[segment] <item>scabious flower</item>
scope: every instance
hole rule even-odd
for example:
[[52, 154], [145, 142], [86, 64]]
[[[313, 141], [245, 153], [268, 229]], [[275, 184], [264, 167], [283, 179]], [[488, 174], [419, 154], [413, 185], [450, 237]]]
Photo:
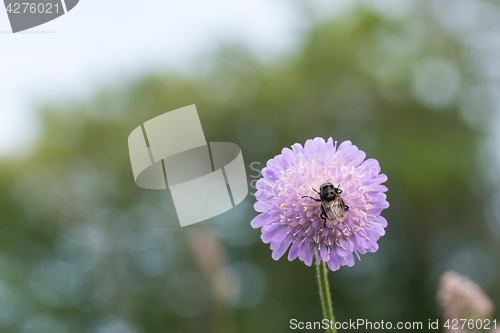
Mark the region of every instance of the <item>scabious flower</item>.
[[[469, 279], [451, 271], [444, 273], [441, 279], [438, 294], [438, 300], [443, 310], [446, 319], [471, 319], [475, 320], [480, 319], [482, 320], [490, 318], [494, 310], [494, 306], [491, 300], [482, 290], [478, 285]], [[461, 325], [458, 325], [459, 330], [453, 329], [449, 329], [450, 332], [471, 332], [471, 330], [461, 330]]]
[[[262, 213], [251, 221], [252, 228], [261, 228], [263, 243], [270, 243], [273, 259], [277, 260], [283, 256], [289, 247], [288, 259], [291, 261], [298, 258], [308, 266], [312, 265], [314, 250], [318, 252], [318, 263], [326, 262], [330, 270], [334, 271], [345, 265], [354, 266], [354, 252], [359, 257], [359, 253], [375, 252], [378, 248], [377, 240], [386, 233], [384, 229], [388, 222], [379, 214], [389, 206], [384, 193], [388, 189], [380, 184], [386, 181], [387, 177], [380, 173], [379, 163], [374, 159], [364, 160], [367, 155], [349, 141], [345, 141], [339, 145], [330, 138], [326, 142], [322, 137], [307, 141], [303, 147], [297, 143], [290, 148], [283, 148], [282, 153], [267, 162], [267, 166], [261, 170], [263, 176], [256, 184], [257, 188], [255, 210]], [[309, 196], [319, 199], [319, 195], [312, 189], [319, 190], [323, 183], [340, 184], [342, 199], [349, 208], [344, 223], [333, 224], [320, 218], [322, 212], [320, 203], [302, 196]]]

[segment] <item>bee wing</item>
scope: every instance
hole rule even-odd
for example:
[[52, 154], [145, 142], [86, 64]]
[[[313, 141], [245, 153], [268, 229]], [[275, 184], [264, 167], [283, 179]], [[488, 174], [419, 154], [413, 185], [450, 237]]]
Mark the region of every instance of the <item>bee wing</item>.
[[335, 225], [344, 221], [346, 215], [345, 206], [344, 202], [340, 196], [338, 196], [334, 199], [329, 201], [325, 200], [322, 200], [322, 205], [327, 219], [334, 225]]

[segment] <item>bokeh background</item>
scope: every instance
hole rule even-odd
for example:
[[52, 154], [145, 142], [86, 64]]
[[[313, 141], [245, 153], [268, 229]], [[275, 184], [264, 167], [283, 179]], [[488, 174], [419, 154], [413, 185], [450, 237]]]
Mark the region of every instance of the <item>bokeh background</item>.
[[[128, 153], [127, 136], [139, 124], [165, 112], [194, 103], [197, 107], [207, 140], [235, 142], [243, 149], [251, 194], [260, 169], [283, 148], [318, 136], [350, 141], [379, 161], [388, 181], [390, 207], [382, 213], [390, 223], [376, 253], [363, 255], [353, 268], [344, 267], [329, 275], [337, 321], [362, 318], [372, 321], [423, 321], [443, 318], [435, 298], [441, 273], [452, 269], [476, 281], [500, 306], [500, 186], [498, 173], [500, 157], [499, 83], [500, 75], [500, 4], [495, 1], [450, 0], [426, 1], [349, 1], [333, 7], [326, 2], [310, 3], [296, 1], [283, 5], [272, 1], [246, 13], [255, 26], [269, 26], [238, 40], [238, 33], [224, 39], [214, 32], [201, 48], [182, 48], [176, 59], [140, 53], [122, 54], [132, 65], [107, 71], [100, 64], [95, 79], [59, 76], [59, 81], [26, 69], [15, 70], [17, 82], [29, 82], [33, 74], [48, 80], [51, 92], [44, 96], [44, 79], [35, 80], [29, 91], [18, 90], [16, 99], [3, 99], [0, 171], [0, 331], [7, 333], [185, 333], [289, 332], [289, 320], [318, 321], [322, 319], [314, 269], [299, 261], [273, 260], [268, 245], [261, 243], [259, 230], [251, 229], [254, 197], [218, 217], [190, 227], [180, 228], [169, 191], [143, 190], [134, 184]], [[25, 57], [11, 52], [9, 68], [22, 64]], [[233, 10], [215, 1], [213, 10], [218, 13]], [[114, 49], [114, 39], [109, 38], [98, 49]], [[3, 91], [17, 90], [2, 76]], [[190, 10], [182, 10], [186, 23], [190, 25]], [[288, 28], [273, 29], [270, 23], [277, 21]], [[108, 63], [120, 62], [121, 56], [109, 56]], [[175, 17], [175, 4], [164, 11]], [[239, 20], [226, 21], [238, 31]], [[162, 36], [176, 35], [176, 30], [164, 30]], [[19, 38], [47, 38], [41, 33]], [[118, 29], [120, 48], [126, 39]], [[55, 32], [70, 39], [71, 31]], [[71, 60], [65, 59], [64, 68], [72, 68]], [[169, 41], [162, 44], [162, 52], [169, 49]], [[84, 0], [74, 12], [87, 5]], [[35, 101], [24, 105], [19, 99]], [[84, 94], [76, 91], [85, 85]]]

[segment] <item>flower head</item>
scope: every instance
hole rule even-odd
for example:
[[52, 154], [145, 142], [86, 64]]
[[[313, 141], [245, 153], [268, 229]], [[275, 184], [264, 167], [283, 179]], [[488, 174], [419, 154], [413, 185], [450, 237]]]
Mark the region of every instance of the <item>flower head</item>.
[[[333, 272], [345, 265], [350, 266], [354, 265], [354, 253], [359, 257], [358, 253], [375, 252], [378, 248], [377, 240], [385, 233], [384, 229], [388, 222], [379, 214], [389, 206], [384, 193], [388, 189], [380, 184], [386, 181], [387, 177], [380, 173], [379, 163], [374, 159], [364, 160], [367, 155], [348, 140], [337, 146], [330, 137], [327, 142], [322, 137], [307, 141], [303, 147], [298, 143], [293, 145], [292, 149], [284, 148], [281, 153], [267, 162], [267, 166], [262, 171], [263, 176], [256, 184], [257, 188], [255, 210], [262, 213], [251, 221], [252, 228], [261, 228], [263, 243], [270, 243], [273, 259], [278, 260], [291, 247], [287, 258], [291, 261], [297, 257], [308, 266], [312, 265], [314, 251], [316, 248], [319, 263], [325, 261]], [[342, 222], [323, 218], [321, 203], [305, 196], [310, 196], [319, 201], [320, 196], [317, 192], [324, 183], [339, 185], [342, 192], [340, 196], [348, 207]]]
[[476, 320], [479, 319], [489, 319], [493, 312], [494, 306], [490, 299], [477, 284], [467, 278], [460, 275], [452, 271], [444, 273], [441, 279], [438, 294], [438, 301], [443, 309], [445, 318], [450, 319], [458, 319], [467, 318]]

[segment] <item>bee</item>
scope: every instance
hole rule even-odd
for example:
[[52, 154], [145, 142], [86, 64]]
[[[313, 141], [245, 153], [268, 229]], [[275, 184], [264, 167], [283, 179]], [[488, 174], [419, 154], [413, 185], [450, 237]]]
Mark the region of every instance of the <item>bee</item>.
[[320, 186], [320, 190], [319, 193], [316, 189], [312, 188], [316, 193], [320, 195], [320, 199], [316, 199], [310, 196], [303, 196], [302, 198], [306, 197], [318, 202], [321, 202], [321, 206], [322, 212], [320, 216], [324, 222], [324, 227], [326, 227], [326, 222], [327, 220], [335, 226], [339, 223], [343, 223], [347, 227], [344, 222], [346, 216], [346, 212], [349, 210], [349, 206], [345, 205], [344, 201], [340, 195], [342, 191], [339, 184], [336, 188], [332, 183], [325, 183]]

